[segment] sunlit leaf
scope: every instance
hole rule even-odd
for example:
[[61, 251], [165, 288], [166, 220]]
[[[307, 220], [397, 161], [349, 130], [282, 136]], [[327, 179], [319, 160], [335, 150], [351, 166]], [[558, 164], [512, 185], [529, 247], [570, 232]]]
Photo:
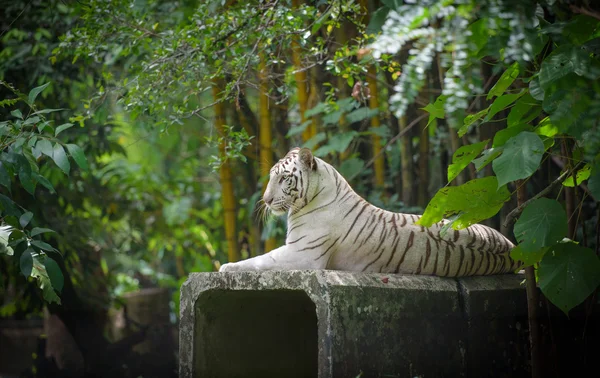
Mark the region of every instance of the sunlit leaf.
[[495, 115], [499, 112], [505, 109], [517, 100], [527, 92], [523, 89], [521, 92], [513, 94], [505, 94], [500, 96], [496, 98], [490, 107], [488, 112], [483, 121], [486, 122], [492, 120]]
[[482, 152], [489, 140], [486, 140], [481, 142], [460, 147], [453, 155], [452, 159], [452, 163], [448, 167], [448, 182], [450, 182], [459, 175], [461, 171], [469, 165], [473, 160], [475, 158]]
[[574, 187], [576, 182], [578, 186], [579, 185], [590, 177], [592, 168], [591, 164], [588, 163], [581, 169], [577, 171], [576, 175], [575, 176], [576, 180], [575, 182], [573, 176], [569, 176], [562, 184], [564, 186], [570, 187]]
[[477, 173], [482, 169], [489, 164], [503, 152], [503, 147], [496, 148], [492, 147], [492, 148], [485, 150], [481, 153], [481, 156], [473, 160], [473, 165], [474, 163]]
[[462, 229], [495, 215], [502, 207], [505, 202], [510, 199], [510, 194], [507, 188], [503, 186], [498, 189], [498, 182], [495, 176], [490, 176], [473, 180], [459, 186], [451, 186], [440, 189], [429, 203], [423, 215], [417, 223], [424, 226], [428, 227], [437, 222], [456, 214], [460, 215], [454, 220], [453, 229]]
[[500, 96], [503, 94], [519, 75], [519, 67], [518, 62], [515, 62], [504, 72], [490, 91], [487, 96], [488, 100], [495, 96]]
[[537, 250], [531, 251], [524, 251], [520, 245], [515, 246], [510, 252], [510, 257], [515, 260], [519, 261], [523, 263], [523, 267], [531, 266], [541, 261], [541, 260], [549, 248], [548, 247], [544, 247]]

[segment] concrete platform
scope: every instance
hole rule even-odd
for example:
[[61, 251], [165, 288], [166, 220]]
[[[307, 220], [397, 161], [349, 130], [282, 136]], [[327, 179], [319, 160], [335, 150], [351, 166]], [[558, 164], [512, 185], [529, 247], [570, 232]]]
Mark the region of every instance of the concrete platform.
[[530, 377], [528, 364], [527, 319], [526, 294], [521, 275], [509, 275], [455, 279], [424, 276], [412, 276], [325, 271], [269, 271], [265, 272], [193, 273], [181, 289], [180, 354], [180, 378], [197, 377], [344, 377]]

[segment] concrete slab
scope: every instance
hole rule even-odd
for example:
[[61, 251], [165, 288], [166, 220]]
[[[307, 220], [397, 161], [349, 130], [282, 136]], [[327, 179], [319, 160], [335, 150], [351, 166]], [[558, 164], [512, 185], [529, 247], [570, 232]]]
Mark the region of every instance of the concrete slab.
[[181, 289], [180, 354], [180, 377], [381, 377], [518, 376], [527, 374], [526, 327], [525, 289], [519, 284], [524, 277], [513, 275], [454, 279], [425, 276], [388, 275], [333, 271], [267, 271], [263, 272], [192, 273]]

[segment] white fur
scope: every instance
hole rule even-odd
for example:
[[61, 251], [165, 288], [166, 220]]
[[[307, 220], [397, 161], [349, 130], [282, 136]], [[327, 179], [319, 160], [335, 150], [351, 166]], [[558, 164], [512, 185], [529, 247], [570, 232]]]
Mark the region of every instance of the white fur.
[[[439, 236], [443, 221], [428, 228], [414, 224], [420, 216], [388, 212], [371, 205], [355, 193], [343, 177], [331, 165], [318, 158], [314, 158], [307, 149], [293, 149], [272, 168], [269, 182], [263, 198], [272, 212], [276, 214], [288, 213], [288, 229], [286, 244], [266, 254], [238, 262], [221, 265], [220, 271], [317, 269], [418, 274], [430, 274], [446, 276], [480, 275], [512, 272], [519, 266], [507, 256], [514, 245], [498, 232], [484, 225], [475, 225], [460, 231], [449, 230], [445, 238]], [[290, 179], [287, 175], [296, 167], [296, 191], [290, 191]]]

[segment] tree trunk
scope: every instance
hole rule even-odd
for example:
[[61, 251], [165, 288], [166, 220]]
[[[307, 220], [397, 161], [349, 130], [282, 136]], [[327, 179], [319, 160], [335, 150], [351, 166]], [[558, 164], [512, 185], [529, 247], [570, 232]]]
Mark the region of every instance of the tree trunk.
[[[305, 113], [308, 107], [308, 99], [310, 87], [310, 84], [307, 77], [307, 73], [302, 64], [302, 48], [296, 38], [292, 42], [292, 59], [295, 71], [294, 75], [297, 88], [297, 96], [301, 121], [303, 125], [306, 121]], [[304, 141], [309, 140], [313, 135], [314, 127], [311, 123], [305, 130], [302, 135]], [[300, 0], [292, 0], [292, 7], [296, 8], [300, 5]]]
[[[402, 173], [401, 171], [402, 183], [402, 200], [405, 206], [413, 206], [415, 203], [415, 197], [413, 194], [413, 185], [415, 181], [412, 156], [413, 156], [412, 139], [410, 132], [400, 138], [401, 165]], [[407, 116], [403, 116], [398, 119], [399, 131], [403, 133], [407, 126]]]
[[418, 205], [423, 208], [427, 206], [429, 199], [428, 189], [429, 183], [429, 134], [426, 126], [428, 120], [426, 116], [421, 122], [420, 120], [421, 125], [419, 139], [419, 180], [418, 201]]
[[[269, 77], [265, 63], [265, 57], [261, 53], [259, 68], [259, 101], [260, 127], [259, 131], [260, 159], [260, 173], [263, 180], [269, 180], [268, 179], [270, 169], [273, 164], [272, 139], [271, 126], [271, 118], [269, 106], [268, 85], [268, 77]], [[276, 248], [276, 242], [274, 238], [269, 238], [265, 240], [264, 252], [268, 252]], [[267, 186], [267, 182], [264, 181], [263, 189], [263, 193]]]
[[[373, 134], [371, 139], [372, 147], [372, 153], [375, 158], [373, 166], [375, 175], [374, 180], [374, 187], [377, 189], [383, 190], [385, 185], [385, 162], [381, 147], [381, 138], [379, 135]], [[370, 95], [369, 100], [369, 109], [379, 109], [379, 97], [377, 79], [377, 72], [375, 66], [370, 65], [367, 69], [367, 81]], [[364, 13], [364, 23], [368, 25], [370, 18], [368, 2], [367, 0], [360, 0], [360, 4]], [[378, 115], [371, 118], [371, 128], [377, 128], [381, 126], [379, 115]]]
[[[526, 278], [526, 291], [527, 295], [529, 332], [532, 374], [532, 378], [541, 378], [542, 376], [541, 370], [540, 335], [540, 330], [538, 309], [539, 305], [539, 297], [537, 289], [535, 273], [533, 265], [525, 268]], [[527, 200], [526, 189], [526, 182], [520, 179], [517, 183], [517, 198], [518, 206], [520, 206]]]
[[[236, 262], [240, 259], [237, 241], [236, 222], [236, 208], [234, 191], [233, 186], [230, 162], [226, 159], [225, 150], [227, 133], [225, 129], [225, 116], [223, 103], [219, 101], [214, 106], [215, 118], [215, 127], [221, 135], [222, 139], [219, 145], [220, 156], [223, 161], [220, 168], [220, 173], [221, 189], [224, 212], [224, 220], [225, 230], [228, 252], [228, 262]], [[220, 90], [218, 83], [213, 83], [212, 89], [214, 100], [218, 101]]]

